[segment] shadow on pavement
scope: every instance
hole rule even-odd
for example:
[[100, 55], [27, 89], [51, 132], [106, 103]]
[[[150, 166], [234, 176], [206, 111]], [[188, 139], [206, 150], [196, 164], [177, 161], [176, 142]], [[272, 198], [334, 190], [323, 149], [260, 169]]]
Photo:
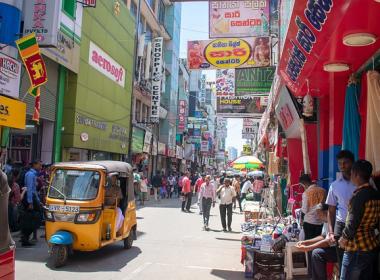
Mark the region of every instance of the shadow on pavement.
[[241, 239], [226, 238], [224, 238], [216, 237], [215, 239], [223, 241], [232, 241], [241, 242]]
[[124, 250], [122, 241], [112, 245], [110, 245], [105, 247], [99, 250], [91, 252], [74, 252], [74, 254], [70, 256], [66, 266], [56, 269], [52, 268], [47, 265], [46, 266], [55, 271], [75, 272], [82, 273], [94, 272], [109, 271], [119, 271], [127, 266], [128, 263], [137, 257], [142, 251], [137, 247], [133, 247], [128, 250]]
[[229, 280], [234, 279], [234, 280], [245, 279], [244, 276], [244, 272], [240, 271], [233, 271], [225, 270], [213, 269], [211, 272], [211, 274], [221, 279]]

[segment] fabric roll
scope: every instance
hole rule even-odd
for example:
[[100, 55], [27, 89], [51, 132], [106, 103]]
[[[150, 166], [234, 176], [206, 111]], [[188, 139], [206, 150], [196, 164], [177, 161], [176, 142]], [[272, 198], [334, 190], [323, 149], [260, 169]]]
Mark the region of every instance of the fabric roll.
[[349, 150], [355, 155], [355, 159], [358, 159], [359, 153], [360, 131], [360, 123], [359, 106], [360, 90], [358, 85], [354, 84], [350, 84], [346, 89], [345, 108], [344, 112], [343, 133], [343, 138], [342, 149]]
[[379, 143], [380, 135], [380, 80], [380, 74], [376, 71], [370, 71], [367, 73], [368, 89], [367, 115], [366, 136], [366, 159], [373, 164], [374, 171], [380, 171], [380, 147]]

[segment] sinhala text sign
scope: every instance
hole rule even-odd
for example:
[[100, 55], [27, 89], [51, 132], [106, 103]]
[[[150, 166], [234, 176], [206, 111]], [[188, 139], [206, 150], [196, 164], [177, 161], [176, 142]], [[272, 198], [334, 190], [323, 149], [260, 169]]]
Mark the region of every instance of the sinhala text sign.
[[212, 40], [188, 41], [188, 49], [187, 53], [188, 57], [188, 66], [190, 70], [200, 70], [223, 69], [261, 67], [270, 66], [270, 53], [271, 55], [270, 41], [269, 37], [252, 37], [243, 39], [235, 38], [228, 38]]
[[254, 0], [250, 1], [209, 1], [209, 38], [241, 37], [264, 36], [269, 36], [269, 0]]

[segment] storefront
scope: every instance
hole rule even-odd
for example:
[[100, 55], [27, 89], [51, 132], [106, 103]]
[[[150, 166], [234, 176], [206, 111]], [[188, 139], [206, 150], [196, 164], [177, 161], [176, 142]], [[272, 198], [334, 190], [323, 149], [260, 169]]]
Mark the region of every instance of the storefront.
[[48, 164], [52, 163], [53, 155], [54, 132], [56, 116], [57, 90], [58, 86], [58, 64], [55, 62], [44, 56], [44, 59], [48, 76], [48, 82], [41, 87], [40, 112], [40, 120], [39, 124], [32, 120], [35, 104], [35, 98], [27, 93], [30, 86], [30, 82], [27, 75], [23, 75], [21, 79], [20, 94], [20, 99], [26, 103], [26, 130], [11, 129], [8, 155], [16, 164], [28, 163], [34, 158], [39, 158], [44, 163]]
[[[279, 139], [286, 137], [290, 176], [292, 182], [296, 182], [299, 175], [303, 172], [312, 174], [313, 179], [320, 179], [326, 188], [335, 179], [338, 169], [335, 157], [342, 148], [351, 150], [358, 158], [365, 158], [371, 161], [376, 170], [380, 170], [380, 161], [378, 155], [377, 146], [374, 142], [380, 127], [380, 121], [376, 115], [376, 100], [372, 98], [377, 94], [377, 86], [380, 75], [375, 70], [379, 70], [380, 60], [379, 52], [380, 42], [377, 37], [380, 32], [377, 17], [380, 10], [380, 4], [376, 1], [367, 1], [365, 5], [359, 0], [324, 1], [324, 6], [320, 7], [321, 17], [305, 17], [305, 11], [313, 8], [307, 4], [311, 1], [301, 0], [294, 7], [287, 34], [280, 45], [284, 45], [278, 68], [281, 86], [273, 92], [274, 100], [269, 100], [274, 104], [271, 113], [275, 112], [283, 133]], [[287, 90], [291, 93], [293, 104], [301, 121], [297, 126], [300, 135], [296, 137], [289, 136], [289, 125], [294, 119], [290, 109], [279, 105]], [[259, 128], [267, 132], [268, 124], [263, 120]], [[265, 142], [268, 134], [261, 131], [261, 142]]]
[[[131, 96], [132, 84], [133, 44], [124, 44], [125, 40], [133, 41], [133, 33], [129, 32], [134, 29], [134, 23], [130, 14], [124, 11], [116, 17], [107, 5], [100, 5], [93, 9], [86, 9], [83, 14], [82, 33], [82, 40], [80, 48], [80, 65], [78, 75], [70, 73], [67, 80], [68, 87], [65, 93], [62, 136], [63, 160], [101, 160], [105, 159], [124, 160], [128, 154], [130, 125]], [[97, 24], [99, 16], [104, 18], [112, 17], [118, 28], [109, 28]], [[144, 136], [139, 134], [139, 151], [142, 151]], [[103, 43], [106, 37], [107, 44]], [[122, 35], [124, 40], [119, 40]]]
[[167, 153], [166, 144], [161, 142], [158, 142], [157, 145], [157, 153], [158, 153], [157, 157], [157, 161], [156, 168], [157, 172], [166, 172], [167, 170]]

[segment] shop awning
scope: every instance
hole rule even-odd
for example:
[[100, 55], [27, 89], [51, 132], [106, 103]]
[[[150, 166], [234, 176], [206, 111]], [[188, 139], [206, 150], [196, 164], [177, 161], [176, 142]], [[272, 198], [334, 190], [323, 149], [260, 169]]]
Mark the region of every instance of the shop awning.
[[[343, 75], [348, 77], [350, 73], [355, 72], [373, 56], [380, 47], [380, 39], [371, 45], [358, 47], [348, 46], [343, 43], [343, 39], [350, 35], [360, 33], [372, 34], [378, 37], [380, 33], [379, 17], [380, 13], [380, 3], [373, 0], [364, 1], [360, 0], [322, 0], [318, 1], [298, 0], [294, 8], [279, 65], [278, 73], [295, 96], [304, 96], [307, 91], [306, 81], [309, 80], [311, 96], [320, 96], [329, 92], [329, 75]], [[324, 66], [331, 63], [346, 64], [351, 70], [334, 74], [324, 71]]]

